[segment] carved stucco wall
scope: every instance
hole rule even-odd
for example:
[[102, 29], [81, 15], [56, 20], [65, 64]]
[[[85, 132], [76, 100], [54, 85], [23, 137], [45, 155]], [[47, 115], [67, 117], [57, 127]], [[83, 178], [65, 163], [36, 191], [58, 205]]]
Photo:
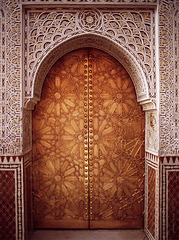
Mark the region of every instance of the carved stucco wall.
[[21, 14], [19, 1], [1, 1], [1, 15], [1, 21], [0, 25], [1, 29], [1, 37], [0, 35], [1, 42], [0, 46], [1, 62], [0, 61], [1, 69], [0, 79], [1, 93], [1, 101], [0, 122], [2, 126], [0, 132], [0, 155], [17, 155], [22, 152], [21, 143], [22, 145], [21, 134], [21, 119], [22, 113], [21, 108], [22, 104], [21, 69], [21, 52], [22, 48], [21, 39]]
[[[22, 105], [22, 80], [24, 80], [25, 92], [26, 96], [32, 94], [31, 89], [33, 85], [34, 76], [33, 73], [35, 64], [38, 69], [38, 60], [43, 53], [41, 49], [45, 52], [48, 48], [47, 54], [51, 48], [56, 46], [64, 38], [68, 39], [73, 35], [88, 33], [92, 30], [98, 34], [102, 34], [121, 45], [125, 49], [135, 57], [145, 76], [149, 89], [149, 95], [155, 103], [156, 89], [156, 62], [150, 59], [155, 59], [155, 49], [154, 14], [153, 10], [139, 10], [140, 14], [136, 14], [137, 10], [120, 10], [118, 14], [115, 14], [116, 10], [112, 10], [109, 12], [104, 9], [93, 13], [104, 17], [97, 18], [97, 26], [93, 27], [85, 26], [84, 14], [80, 11], [74, 10], [70, 12], [64, 13], [64, 9], [61, 13], [64, 19], [60, 24], [58, 18], [60, 11], [52, 11], [57, 21], [49, 21], [51, 32], [43, 32], [43, 35], [38, 34], [38, 38], [34, 46], [30, 46], [26, 41], [23, 47], [22, 43], [22, 9], [21, 2], [16, 0], [12, 1], [1, 1], [1, 14], [0, 14], [2, 34], [0, 39], [2, 43], [0, 52], [1, 56], [1, 76], [1, 93], [2, 104], [0, 113], [1, 135], [1, 142], [0, 149], [1, 155], [9, 155], [22, 153], [22, 149], [21, 145], [22, 141], [21, 137], [22, 131], [22, 113], [21, 109]], [[178, 137], [178, 66], [177, 62], [178, 56], [178, 5], [177, 1], [160, 1], [159, 6], [159, 37], [160, 91], [160, 141], [159, 146], [161, 155], [177, 155]], [[52, 14], [46, 14], [42, 17], [42, 13], [38, 10], [36, 14], [32, 11], [30, 16], [24, 15], [28, 19], [23, 36], [28, 33], [29, 41], [33, 40], [33, 31], [37, 23], [36, 30], [45, 27], [48, 21], [39, 21], [35, 22], [38, 18], [50, 18]], [[22, 51], [24, 52], [25, 58], [24, 74], [22, 74]], [[54, 35], [53, 30], [56, 23], [59, 27], [58, 34]], [[134, 1], [118, 1], [118, 3], [130, 3]], [[138, 33], [137, 37], [134, 43], [134, 32]], [[65, 33], [63, 29], [63, 23], [68, 31]], [[81, 19], [81, 23], [76, 24], [77, 19]], [[35, 1], [24, 1], [29, 4]], [[147, 1], [136, 1], [142, 4]], [[148, 1], [148, 3], [154, 3], [157, 1]], [[41, 12], [47, 12], [47, 10], [41, 9]], [[74, 20], [69, 24], [69, 18]], [[142, 25], [139, 24], [139, 17]], [[100, 24], [103, 18], [103, 25]], [[43, 41], [39, 40], [43, 37]], [[49, 39], [53, 41], [49, 43]], [[124, 26], [121, 26], [121, 21]], [[91, 3], [92, 1], [85, 1]]]
[[158, 125], [157, 121], [158, 117], [157, 115], [157, 111], [149, 111], [147, 112], [146, 113], [146, 121], [145, 130], [146, 136], [145, 141], [146, 149], [147, 151], [152, 153], [156, 155], [157, 155], [158, 147], [159, 147], [158, 136]]
[[[155, 98], [156, 94], [155, 81], [154, 74], [155, 76], [155, 38], [154, 9], [122, 9], [111, 9], [111, 10], [100, 8], [99, 10], [95, 9], [70, 9], [52, 8], [44, 8], [39, 10], [33, 9], [26, 9], [25, 14], [25, 46], [26, 52], [25, 63], [25, 96], [27, 97], [32, 95], [33, 87], [33, 82], [38, 68], [44, 58], [49, 54], [52, 49], [65, 42], [65, 40], [70, 39], [74, 36], [79, 38], [83, 35], [83, 40], [78, 44], [77, 41], [74, 45], [85, 45], [86, 39], [88, 46], [100, 41], [98, 48], [109, 49], [109, 40], [102, 42], [100, 36], [106, 37], [121, 46], [121, 53], [116, 53], [119, 59], [126, 67], [133, 79], [137, 94], [139, 100], [145, 99], [150, 95], [151, 98]], [[132, 69], [136, 69], [136, 64], [139, 64], [144, 74], [139, 77], [139, 73], [135, 73]], [[133, 57], [138, 61], [127, 64], [124, 58], [127, 53], [129, 59]], [[71, 43], [65, 45], [66, 52], [72, 50]], [[61, 55], [56, 50], [53, 59]], [[145, 79], [147, 82], [149, 90], [149, 94], [145, 85]], [[89, 34], [84, 40], [84, 34]], [[35, 93], [39, 98], [39, 93], [35, 91]], [[65, 53], [64, 46], [63, 47], [63, 53]], [[93, 36], [92, 36], [88, 33], [93, 33]], [[61, 53], [62, 46], [60, 50]]]
[[178, 63], [179, 55], [179, 13], [178, 15], [179, 8], [179, 4], [178, 0], [174, 1], [161, 1], [159, 7], [159, 49], [160, 71], [160, 155], [179, 155], [179, 131], [178, 124], [179, 120], [178, 109], [179, 98], [178, 97], [179, 73], [178, 69], [179, 69]]
[[[22, 82], [24, 79], [24, 92], [26, 98], [33, 95], [32, 90], [34, 86], [33, 83], [41, 62], [45, 56], [42, 54], [47, 54], [60, 43], [74, 36], [93, 33], [104, 36], [122, 47], [128, 54], [133, 56], [133, 63], [138, 62], [138, 69], [141, 69], [142, 73], [133, 74], [133, 79], [137, 92], [137, 77], [143, 73], [149, 88], [148, 95], [155, 104], [156, 98], [156, 82], [157, 76], [160, 76], [160, 144], [159, 146], [161, 155], [176, 155], [178, 143], [178, 112], [177, 108], [178, 100], [178, 67], [177, 63], [178, 55], [178, 6], [176, 1], [160, 1], [159, 5], [159, 56], [160, 72], [157, 74], [155, 58], [156, 50], [156, 44], [155, 17], [157, 13], [153, 8], [155, 1], [136, 1], [142, 5], [148, 4], [147, 9], [142, 9], [138, 7], [132, 11], [126, 4], [134, 1], [117, 1], [117, 4], [122, 4], [126, 7], [121, 10], [112, 9], [109, 11], [103, 7], [96, 11], [93, 10], [92, 14], [96, 19], [96, 25], [85, 23], [85, 15], [82, 9], [73, 9], [70, 13], [69, 10], [52, 9], [53, 14], [48, 12], [48, 8], [34, 11], [30, 6], [34, 1], [19, 1], [1, 1], [1, 14], [0, 14], [2, 34], [0, 39], [2, 43], [0, 52], [1, 58], [1, 93], [2, 104], [0, 113], [1, 135], [1, 145], [0, 149], [1, 155], [9, 155], [22, 153], [21, 143], [22, 125]], [[26, 28], [22, 29], [22, 2], [29, 4], [28, 10], [24, 11], [25, 27]], [[39, 31], [35, 40], [33, 44], [33, 35], [35, 31]], [[21, 44], [23, 39], [26, 39], [24, 45]], [[89, 3], [88, 8], [90, 8], [91, 1], [85, 1]], [[58, 3], [55, 1], [49, 1], [48, 3]], [[22, 51], [24, 55], [24, 59], [22, 59]], [[36, 5], [41, 1], [36, 1]], [[59, 0], [59, 4], [64, 3]], [[45, 32], [45, 28], [50, 30]], [[86, 10], [86, 16], [89, 10]], [[149, 8], [149, 3], [152, 4]], [[96, 9], [99, 6], [95, 5]], [[24, 71], [22, 75], [22, 68]], [[54, 17], [51, 21], [52, 16]]]
[[[56, 56], [56, 60], [69, 51], [81, 46], [92, 46], [104, 50], [119, 60], [129, 72], [134, 83], [138, 99], [146, 110], [146, 145], [146, 164], [154, 167], [156, 176], [155, 201], [155, 239], [158, 239], [159, 223], [158, 213], [159, 195], [159, 158], [155, 156], [158, 152], [160, 156], [178, 156], [179, 143], [178, 112], [179, 99], [178, 94], [179, 69], [178, 71], [179, 47], [179, 0], [115, 0], [111, 1], [105, 0], [86, 0], [82, 2], [78, 0], [47, 0], [44, 9], [44, 0], [0, 0], [0, 7], [0, 156], [14, 156], [24, 154], [24, 161], [29, 164], [31, 156], [31, 110], [40, 96], [41, 87], [46, 73], [42, 74], [44, 70], [48, 71], [55, 59], [52, 57]], [[20, 163], [15, 159], [0, 157], [0, 166], [6, 170]], [[178, 172], [178, 158], [173, 157], [173, 161], [169, 170], [174, 174], [169, 178], [173, 179]], [[19, 224], [16, 233], [17, 239], [23, 239], [23, 227]], [[168, 219], [165, 206], [162, 207], [162, 221], [167, 223]], [[171, 221], [163, 231], [164, 238], [168, 236], [167, 229], [174, 223]], [[162, 191], [166, 193], [165, 173], [163, 179]], [[15, 195], [19, 196], [23, 194], [22, 186]], [[148, 195], [146, 194], [146, 217], [148, 206]], [[73, 4], [71, 11], [66, 8], [67, 4]], [[53, 14], [53, 18], [49, 10], [48, 4], [50, 4]], [[168, 210], [169, 200], [165, 204]], [[146, 193], [148, 184], [146, 177]], [[93, 24], [93, 14], [96, 20]], [[89, 41], [84, 45], [84, 39]], [[150, 223], [145, 227], [150, 229]], [[83, 8], [83, 3], [85, 3], [85, 12]], [[34, 6], [38, 7], [38, 10], [34, 10]], [[22, 213], [15, 213], [21, 217]], [[71, 43], [71, 49], [67, 48]], [[58, 3], [58, 8], [54, 8]], [[131, 8], [132, 4], [136, 7]], [[33, 35], [36, 30], [37, 34]]]

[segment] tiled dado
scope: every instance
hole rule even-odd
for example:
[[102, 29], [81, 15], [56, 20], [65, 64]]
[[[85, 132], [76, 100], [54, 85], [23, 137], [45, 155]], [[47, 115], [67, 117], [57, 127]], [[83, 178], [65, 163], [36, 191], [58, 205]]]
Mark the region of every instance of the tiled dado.
[[160, 182], [161, 189], [160, 193], [161, 193], [160, 199], [161, 199], [160, 207], [161, 211], [160, 213], [161, 217], [160, 216], [161, 234], [160, 239], [171, 240], [173, 240], [178, 239], [179, 233], [179, 179], [179, 157], [175, 157], [171, 156], [173, 157], [160, 157], [160, 178], [161, 184]]
[[[177, 239], [179, 232], [179, 214], [178, 210], [179, 188], [179, 157], [158, 157], [150, 153], [146, 153], [146, 167], [145, 190], [145, 232], [150, 240], [164, 240], [162, 239], [170, 240]], [[20, 240], [27, 239], [32, 230], [32, 209], [31, 178], [32, 177], [31, 170], [31, 153], [29, 153], [24, 156], [4, 157], [0, 157], [0, 235], [0, 239], [7, 240]], [[159, 192], [160, 194], [160, 200], [159, 197]]]
[[23, 211], [24, 207], [23, 194], [23, 157], [21, 156], [6, 157], [2, 156], [4, 157], [0, 157], [0, 239], [7, 240], [19, 240], [24, 239], [24, 226]]
[[159, 238], [159, 157], [153, 154], [146, 152], [145, 157], [145, 206], [145, 230], [146, 234], [150, 240], [158, 240]]
[[145, 172], [146, 176], [145, 181], [145, 231], [147, 235], [150, 240], [174, 240], [178, 238], [179, 234], [179, 213], [178, 209], [179, 189], [179, 157], [159, 157], [147, 152], [146, 153], [146, 168]]

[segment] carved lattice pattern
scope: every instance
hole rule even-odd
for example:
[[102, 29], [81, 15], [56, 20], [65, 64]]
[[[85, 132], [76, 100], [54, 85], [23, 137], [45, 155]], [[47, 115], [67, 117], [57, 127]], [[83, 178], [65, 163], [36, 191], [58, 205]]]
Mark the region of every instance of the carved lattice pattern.
[[[148, 82], [149, 91], [150, 97], [155, 97], [155, 80], [154, 76], [155, 72], [155, 66], [154, 55], [155, 43], [154, 38], [155, 36], [154, 13], [152, 9], [136, 11], [124, 10], [107, 10], [103, 9], [97, 10], [85, 10], [75, 9], [71, 10], [65, 9], [61, 10], [56, 9], [36, 11], [38, 10], [26, 10], [25, 19], [26, 51], [26, 58], [25, 73], [26, 79], [25, 81], [26, 97], [31, 96], [34, 76], [39, 65], [39, 61], [53, 48], [65, 40], [77, 35], [87, 33], [97, 33], [103, 36], [105, 36], [117, 42], [133, 55], [139, 63], [143, 71]], [[136, 80], [135, 85], [140, 83]]]

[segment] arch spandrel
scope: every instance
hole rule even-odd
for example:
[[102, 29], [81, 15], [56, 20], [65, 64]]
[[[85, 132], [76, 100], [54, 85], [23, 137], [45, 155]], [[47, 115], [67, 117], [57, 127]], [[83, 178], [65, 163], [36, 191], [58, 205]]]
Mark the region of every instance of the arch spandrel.
[[31, 97], [25, 98], [25, 108], [33, 109], [35, 105], [40, 99], [42, 86], [45, 78], [48, 72], [55, 62], [61, 57], [69, 52], [79, 48], [90, 47], [96, 48], [102, 50], [106, 52], [118, 60], [125, 68], [129, 74], [133, 82], [136, 92], [138, 102], [142, 105], [144, 110], [151, 109], [155, 108], [155, 104], [150, 100], [147, 82], [145, 76], [136, 59], [128, 51], [118, 44], [105, 37], [95, 34], [85, 34], [83, 35], [75, 36], [68, 40], [61, 43], [57, 46], [50, 50], [49, 50], [48, 54], [41, 57], [38, 62], [38, 66], [34, 75], [33, 83], [32, 88], [32, 93]]

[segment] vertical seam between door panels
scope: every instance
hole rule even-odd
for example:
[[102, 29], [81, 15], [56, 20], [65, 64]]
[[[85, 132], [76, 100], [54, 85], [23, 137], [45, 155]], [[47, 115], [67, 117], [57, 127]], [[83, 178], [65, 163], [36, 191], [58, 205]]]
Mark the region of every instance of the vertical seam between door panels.
[[93, 115], [92, 100], [93, 102], [92, 93], [92, 83], [93, 73], [92, 71], [93, 57], [90, 52], [90, 48], [89, 50], [88, 71], [88, 107], [89, 111], [88, 115], [89, 121], [88, 125], [89, 137], [88, 143], [89, 149], [89, 213], [90, 211], [89, 220], [89, 227], [91, 228], [90, 224], [93, 217], [92, 200], [93, 200], [92, 175], [92, 169], [91, 171], [92, 165], [92, 150], [93, 152], [92, 145], [93, 138], [92, 121]]
[[84, 166], [85, 174], [84, 172], [85, 178], [85, 220], [87, 220], [88, 222], [88, 227], [89, 229], [89, 213], [90, 215], [89, 208], [89, 159], [88, 161], [89, 155], [89, 128], [88, 130], [89, 123], [88, 114], [89, 116], [88, 97], [89, 93], [88, 92], [88, 50], [87, 48], [86, 53], [84, 56], [84, 94], [84, 132], [84, 152], [85, 164], [84, 162], [85, 168]]

